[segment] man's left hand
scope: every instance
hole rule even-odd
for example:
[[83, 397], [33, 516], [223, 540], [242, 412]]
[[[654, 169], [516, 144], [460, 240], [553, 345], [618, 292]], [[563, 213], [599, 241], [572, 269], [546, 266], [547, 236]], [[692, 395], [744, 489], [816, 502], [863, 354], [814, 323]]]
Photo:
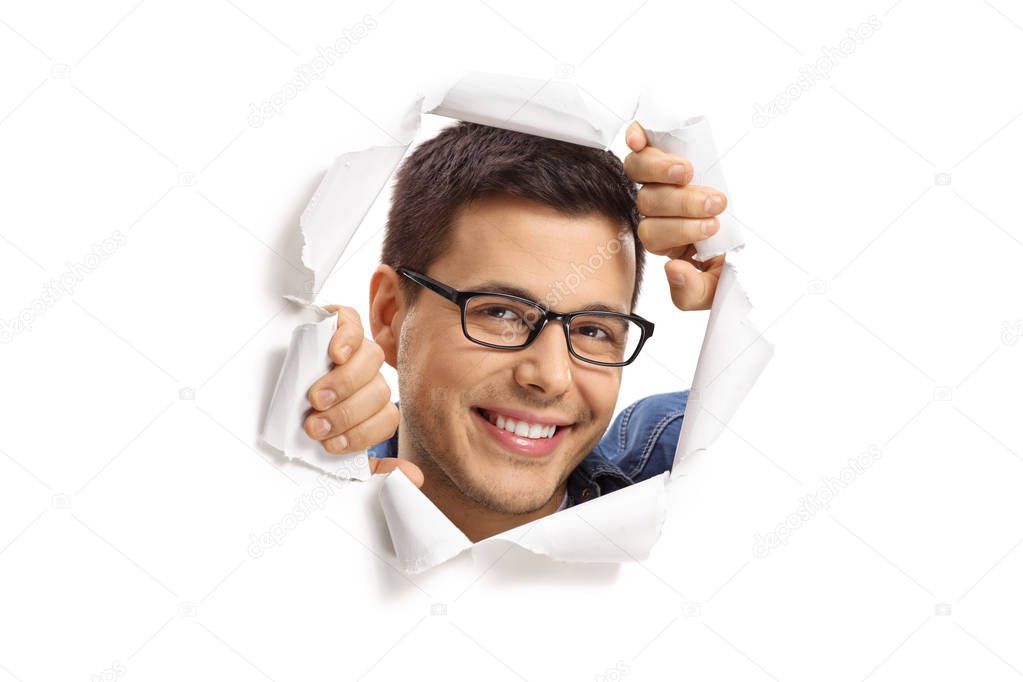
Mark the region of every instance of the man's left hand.
[[695, 243], [716, 233], [721, 228], [717, 216], [725, 210], [727, 199], [721, 191], [708, 186], [690, 185], [694, 171], [690, 162], [649, 145], [645, 130], [634, 120], [626, 131], [626, 142], [632, 151], [624, 161], [625, 172], [633, 182], [642, 184], [637, 196], [637, 206], [642, 216], [637, 231], [640, 240], [647, 252], [670, 257], [664, 267], [669, 284], [672, 301], [681, 310], [710, 309], [725, 258], [722, 254], [703, 263], [692, 259], [696, 251]]

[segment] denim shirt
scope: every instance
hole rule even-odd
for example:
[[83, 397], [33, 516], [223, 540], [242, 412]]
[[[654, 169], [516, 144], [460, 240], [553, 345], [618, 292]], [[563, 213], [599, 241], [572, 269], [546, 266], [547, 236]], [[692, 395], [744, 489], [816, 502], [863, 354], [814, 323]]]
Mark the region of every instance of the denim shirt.
[[[575, 505], [653, 477], [671, 469], [678, 442], [689, 390], [651, 395], [641, 399], [626, 407], [614, 420], [598, 444], [569, 475], [567, 483], [567, 507]], [[380, 458], [397, 456], [398, 436], [397, 429], [395, 434], [388, 440], [369, 448], [368, 456]]]

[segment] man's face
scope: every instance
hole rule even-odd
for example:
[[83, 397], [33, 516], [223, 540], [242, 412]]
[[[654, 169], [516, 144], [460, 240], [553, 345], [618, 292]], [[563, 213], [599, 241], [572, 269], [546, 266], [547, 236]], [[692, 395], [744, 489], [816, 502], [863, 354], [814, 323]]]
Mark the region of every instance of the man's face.
[[[521, 350], [496, 350], [469, 341], [461, 331], [459, 306], [424, 288], [402, 323], [397, 358], [403, 432], [429, 469], [440, 470], [463, 495], [492, 510], [513, 515], [536, 512], [553, 498], [561, 483], [600, 440], [610, 422], [619, 391], [622, 368], [598, 366], [578, 359], [569, 354], [562, 324], [550, 322], [529, 347]], [[495, 194], [465, 206], [454, 223], [453, 247], [423, 273], [459, 290], [496, 290], [487, 282], [503, 282], [529, 293], [523, 295], [558, 312], [571, 312], [599, 302], [627, 314], [634, 284], [635, 254], [631, 232], [599, 213], [572, 217], [537, 202]], [[515, 422], [561, 423], [550, 440], [519, 436], [490, 423], [497, 415], [519, 417]]]

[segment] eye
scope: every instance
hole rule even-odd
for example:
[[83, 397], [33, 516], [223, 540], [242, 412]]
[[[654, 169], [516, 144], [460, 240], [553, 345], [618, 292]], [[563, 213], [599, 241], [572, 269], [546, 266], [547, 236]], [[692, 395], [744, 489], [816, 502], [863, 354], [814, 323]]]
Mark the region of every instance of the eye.
[[[478, 311], [480, 313], [487, 316], [502, 320], [511, 320], [517, 317], [517, 311], [511, 308], [503, 306], [489, 306]], [[499, 313], [510, 313], [510, 315], [502, 315]]]
[[[598, 341], [610, 340], [611, 338], [607, 331], [599, 327], [592, 325], [586, 325], [579, 328], [577, 331], [583, 335]], [[593, 332], [592, 334], [588, 332]]]

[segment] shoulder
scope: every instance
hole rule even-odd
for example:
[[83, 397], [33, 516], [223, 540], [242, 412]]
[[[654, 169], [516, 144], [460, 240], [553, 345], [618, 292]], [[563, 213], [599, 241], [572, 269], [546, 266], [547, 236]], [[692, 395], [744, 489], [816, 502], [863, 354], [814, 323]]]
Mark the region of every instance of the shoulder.
[[618, 414], [598, 446], [601, 453], [615, 464], [628, 476], [637, 482], [670, 470], [677, 446], [690, 390], [662, 393], [645, 397], [629, 405]]

